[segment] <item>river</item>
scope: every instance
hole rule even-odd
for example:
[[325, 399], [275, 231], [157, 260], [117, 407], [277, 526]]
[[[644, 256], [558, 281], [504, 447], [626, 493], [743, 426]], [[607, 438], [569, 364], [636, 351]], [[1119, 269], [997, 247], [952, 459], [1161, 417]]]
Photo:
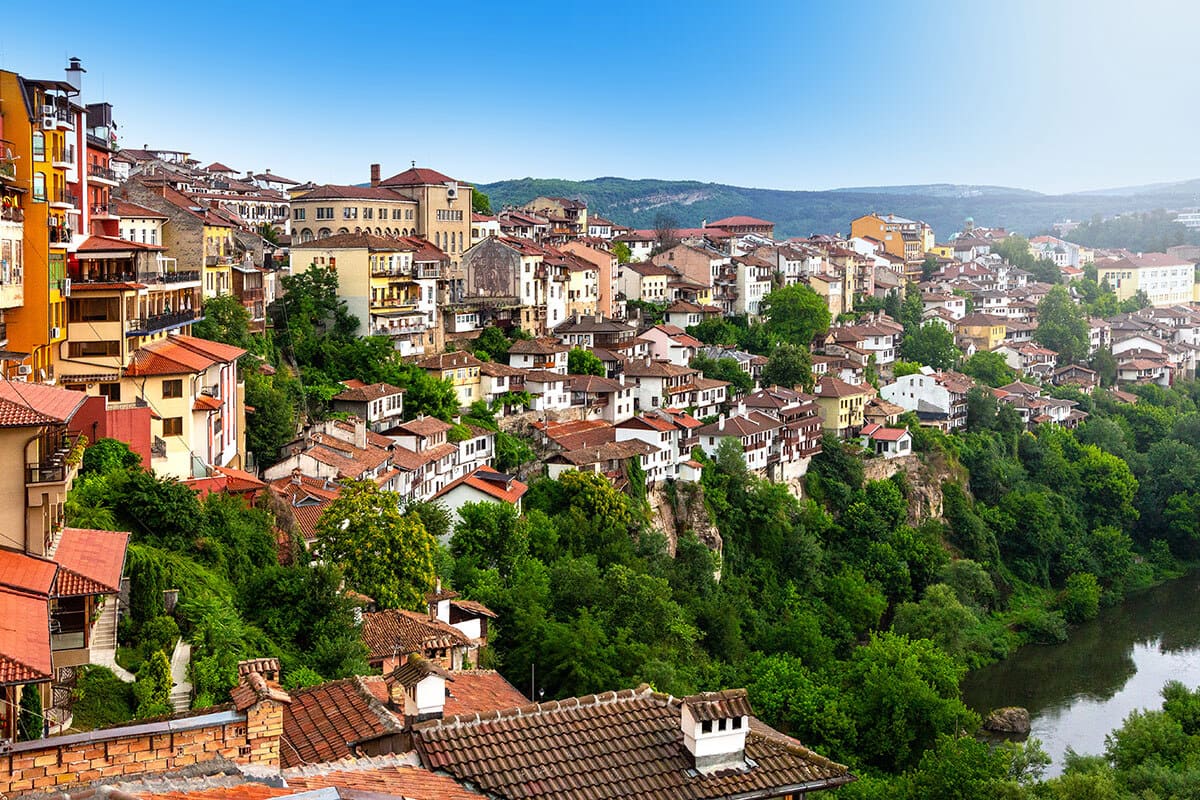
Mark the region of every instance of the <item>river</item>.
[[963, 702], [981, 714], [1002, 706], [1023, 706], [1031, 712], [1032, 736], [1040, 739], [1053, 761], [1048, 774], [1059, 775], [1068, 746], [1079, 753], [1102, 754], [1106, 734], [1119, 726], [1132, 709], [1161, 707], [1160, 689], [1169, 680], [1179, 680], [1192, 689], [1200, 684], [1200, 570], [1183, 577], [1131, 596], [1118, 607], [1102, 610], [1097, 619], [1071, 628], [1069, 641], [1053, 646], [1026, 646], [1005, 660], [969, 674], [963, 681]]

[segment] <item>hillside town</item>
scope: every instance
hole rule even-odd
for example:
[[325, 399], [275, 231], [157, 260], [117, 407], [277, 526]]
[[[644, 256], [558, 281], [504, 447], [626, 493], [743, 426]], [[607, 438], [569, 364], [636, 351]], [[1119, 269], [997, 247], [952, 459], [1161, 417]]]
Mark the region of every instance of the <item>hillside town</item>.
[[[193, 648], [177, 631], [165, 652], [170, 693], [161, 714], [91, 731], [76, 728], [77, 679], [87, 665], [102, 666], [128, 685], [143, 678], [121, 665], [140, 591], [129, 579], [147, 530], [105, 530], [71, 500], [94, 485], [86, 455], [100, 442], [119, 442], [149, 473], [207, 504], [212, 495], [270, 515], [281, 563], [336, 562], [327, 542], [333, 514], [362, 493], [385, 497], [394, 512], [437, 505], [447, 516], [439, 547], [494, 505], [520, 519], [537, 483], [586, 479], [642, 504], [673, 557], [707, 515], [684, 507], [722, 460], [739, 456], [747, 472], [808, 503], [810, 466], [831, 447], [882, 479], [916, 468], [921, 437], [958, 435], [1000, 417], [1027, 433], [1048, 425], [1074, 431], [1089, 418], [1090, 397], [1135, 405], [1139, 389], [1195, 379], [1200, 345], [1200, 247], [1151, 252], [1090, 248], [1039, 231], [1015, 232], [966, 218], [956, 232], [869, 207], [839, 230], [777, 237], [774, 223], [745, 214], [718, 219], [664, 220], [656, 229], [632, 229], [580, 197], [540, 197], [496, 209], [451, 163], [426, 166], [385, 152], [337, 185], [143, 144], [136, 148], [117, 134], [121, 110], [102, 100], [75, 57], [61, 76], [40, 80], [0, 69], [0, 466], [11, 473], [0, 534], [0, 795], [140, 797], [386, 796], [415, 798], [622, 797], [802, 797], [854, 781], [850, 768], [760, 718], [742, 686], [675, 696], [648, 680], [580, 696], [543, 697], [533, 677], [485, 667], [505, 611], [439, 581], [408, 607], [344, 581], [335, 589], [353, 608], [352, 635], [370, 670], [305, 685], [286, 682], [288, 659], [265, 655], [236, 659], [226, 702], [199, 690]], [[335, 334], [368, 340], [399, 378], [338, 372], [303, 353]], [[329, 287], [348, 333], [323, 322], [320, 287]], [[160, 618], [189, 600], [163, 576]], [[715, 534], [701, 539], [721, 570], [722, 542]], [[219, 336], [236, 318], [244, 329], [239, 344]], [[273, 440], [263, 430], [275, 413], [284, 414]]]

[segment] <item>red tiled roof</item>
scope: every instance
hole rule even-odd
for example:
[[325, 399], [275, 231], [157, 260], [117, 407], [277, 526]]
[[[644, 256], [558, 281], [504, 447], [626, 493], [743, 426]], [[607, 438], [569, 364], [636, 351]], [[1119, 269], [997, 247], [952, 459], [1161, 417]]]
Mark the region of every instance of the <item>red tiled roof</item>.
[[0, 685], [50, 680], [52, 667], [50, 641], [48, 599], [0, 587]]
[[313, 775], [307, 770], [286, 774], [285, 779], [292, 792], [332, 787], [363, 792], [370, 796], [404, 797], [408, 800], [483, 800], [484, 796], [462, 787], [452, 778], [415, 766], [392, 764], [374, 767], [371, 763], [382, 759], [376, 758], [330, 765], [336, 770]]
[[169, 219], [166, 215], [159, 212], [137, 204], [122, 200], [116, 200], [116, 206], [117, 216], [124, 218], [146, 218]]
[[0, 549], [0, 585], [31, 593], [48, 596], [53, 588], [55, 576], [59, 566], [52, 561], [34, 557], [12, 550]]
[[474, 366], [478, 367], [483, 363], [471, 353], [464, 351], [457, 351], [449, 353], [440, 353], [422, 359], [417, 362], [417, 366], [427, 370], [446, 370]]
[[234, 346], [197, 337], [178, 334], [170, 336], [169, 340], [196, 353], [210, 357], [215, 361], [226, 362], [232, 362], [245, 355], [247, 351]]
[[391, 609], [383, 611], [364, 614], [360, 637], [368, 649], [370, 659], [388, 658], [394, 654], [422, 653], [428, 648], [441, 648], [470, 645], [470, 640], [461, 631], [429, 615], [402, 609]]
[[706, 227], [724, 228], [734, 226], [774, 226], [774, 223], [745, 215], [736, 215], [709, 223]]
[[161, 251], [167, 249], [162, 246], [136, 242], [113, 237], [97, 235], [91, 235], [79, 245], [76, 252], [108, 252], [132, 250]]
[[193, 411], [207, 411], [220, 410], [222, 406], [221, 401], [213, 397], [205, 395], [198, 395], [195, 400], [193, 406]]
[[317, 187], [297, 198], [298, 201], [330, 199], [355, 199], [416, 202], [392, 190], [380, 187], [357, 186], [328, 184]]
[[397, 238], [388, 238], [363, 232], [339, 234], [292, 245], [292, 249], [311, 249], [322, 250], [363, 248], [373, 252], [414, 252], [417, 248], [410, 243]]
[[365, 687], [360, 678], [353, 677], [291, 692], [291, 703], [285, 706], [280, 756], [281, 766], [285, 768], [298, 766], [302, 764], [327, 762], [353, 755], [350, 743], [377, 738], [401, 731], [404, 725]]
[[787, 786], [791, 794], [835, 786], [854, 780], [847, 768], [826, 759], [754, 720], [746, 736], [745, 755], [750, 760], [744, 768], [697, 774], [680, 732], [681, 700], [641, 688], [538, 704], [481, 716], [451, 717], [414, 726], [414, 742], [423, 763], [430, 769], [445, 772], [496, 798], [586, 798], [675, 799], [702, 800], [735, 796], [768, 796]]
[[87, 399], [86, 393], [35, 383], [21, 383], [9, 381], [0, 381], [0, 427], [19, 427], [68, 422]]
[[342, 382], [349, 388], [332, 397], [333, 400], [348, 402], [368, 402], [392, 395], [404, 393], [405, 389], [383, 382], [368, 385], [356, 380]]
[[496, 472], [486, 467], [479, 467], [471, 472], [450, 483], [434, 495], [434, 499], [440, 498], [459, 486], [465, 485], [498, 501], [514, 504], [520, 500], [528, 489], [527, 485], [511, 476]]
[[460, 670], [452, 673], [454, 680], [445, 684], [448, 691], [443, 714], [449, 716], [494, 711], [522, 706], [528, 703], [528, 699], [495, 670]]
[[455, 180], [433, 169], [413, 167], [380, 182], [380, 187], [396, 186], [433, 185], [453, 182]]
[[54, 560], [61, 568], [58, 574], [56, 592], [60, 596], [72, 596], [102, 594], [114, 594], [119, 592], [126, 551], [130, 537], [130, 533], [88, 529], [64, 528], [54, 553]]
[[397, 426], [391, 430], [427, 438], [450, 430], [453, 426], [435, 417], [423, 416], [412, 419]]

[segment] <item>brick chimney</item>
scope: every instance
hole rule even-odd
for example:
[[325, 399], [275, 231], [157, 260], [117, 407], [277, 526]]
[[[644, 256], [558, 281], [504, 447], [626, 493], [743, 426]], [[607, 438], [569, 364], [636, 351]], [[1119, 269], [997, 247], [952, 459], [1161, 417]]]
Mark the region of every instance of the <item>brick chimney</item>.
[[381, 165], [377, 163], [370, 164], [370, 187], [378, 187], [381, 181]]
[[233, 759], [236, 763], [277, 768], [280, 764], [280, 741], [283, 731], [284, 706], [291, 703], [291, 698], [277, 683], [279, 664], [278, 659], [256, 659], [238, 663], [239, 683], [230, 693], [237, 711], [246, 713], [246, 744], [239, 747], [237, 756]]
[[354, 428], [354, 446], [361, 450], [367, 449], [367, 430], [366, 421], [361, 418], [356, 416], [352, 420]]

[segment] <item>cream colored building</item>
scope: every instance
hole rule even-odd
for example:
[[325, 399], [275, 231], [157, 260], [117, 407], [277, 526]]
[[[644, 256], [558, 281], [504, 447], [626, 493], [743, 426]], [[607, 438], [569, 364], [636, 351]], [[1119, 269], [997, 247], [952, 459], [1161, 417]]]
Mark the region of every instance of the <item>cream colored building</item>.
[[1097, 278], [1100, 283], [1107, 281], [1120, 300], [1126, 300], [1144, 292], [1152, 306], [1168, 306], [1192, 302], [1195, 295], [1195, 265], [1180, 258], [1162, 253], [1143, 253], [1116, 260], [1097, 263]]
[[345, 234], [364, 233], [387, 237], [419, 235], [419, 211], [418, 202], [393, 190], [377, 187], [322, 185], [291, 199], [292, 247], [317, 240]]

